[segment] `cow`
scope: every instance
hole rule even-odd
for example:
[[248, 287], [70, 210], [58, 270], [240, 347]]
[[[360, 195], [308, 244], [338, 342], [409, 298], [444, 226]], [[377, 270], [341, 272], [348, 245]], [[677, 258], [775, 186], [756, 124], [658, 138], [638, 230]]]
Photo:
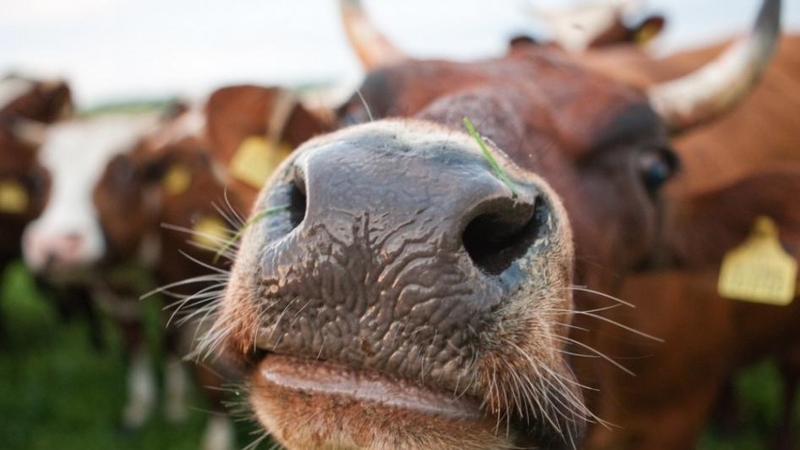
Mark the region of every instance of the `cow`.
[[[740, 107], [715, 122], [683, 134], [675, 140], [674, 147], [683, 162], [683, 171], [671, 185], [666, 195], [671, 203], [679, 203], [690, 197], [739, 182], [762, 171], [771, 171], [776, 161], [795, 163], [800, 155], [800, 148], [794, 136], [799, 123], [793, 111], [800, 107], [800, 103], [794, 94], [800, 87], [800, 35], [782, 35], [774, 60], [766, 70], [762, 80]], [[638, 80], [643, 86], [686, 74], [702, 66], [724, 50], [726, 43], [715, 45], [654, 60], [636, 49], [624, 46], [595, 48], [583, 55], [588, 64], [614, 76]], [[790, 433], [799, 370], [793, 359], [784, 360], [781, 354], [797, 352], [786, 348], [794, 339], [789, 338], [776, 345], [784, 350], [777, 351], [765, 349], [763, 355], [778, 356], [785, 387], [779, 437], [776, 441], [779, 448], [795, 448]], [[731, 382], [727, 381], [724, 386], [715, 417], [729, 432], [736, 428], [735, 400]], [[753, 308], [749, 317], [754, 322], [771, 321], [770, 307]], [[716, 295], [700, 301], [698, 292], [690, 302], [715, 301]], [[762, 341], [765, 335], [755, 334], [742, 340]], [[646, 277], [654, 286], [659, 283], [653, 275]], [[740, 362], [729, 366], [733, 371], [743, 366]], [[622, 298], [634, 301], [635, 291]], [[690, 360], [692, 356], [684, 351], [675, 350]], [[725, 229], [725, 222], [719, 224], [721, 229]], [[650, 358], [655, 365], [659, 359]], [[644, 419], [636, 422], [644, 425]], [[720, 321], [729, 321], [721, 316]]]
[[[147, 286], [154, 283], [164, 287], [155, 291], [179, 297], [165, 318], [164, 345], [165, 418], [174, 423], [186, 417], [188, 376], [181, 359], [192, 352], [191, 338], [203, 327], [203, 303], [212, 300], [219, 269], [225, 265], [224, 250], [235, 230], [228, 227], [243, 225], [236, 218], [252, 203], [260, 177], [267, 177], [270, 166], [249, 151], [267, 149], [266, 161], [278, 163], [294, 140], [307, 140], [318, 128], [309, 127], [311, 115], [288, 91], [250, 86], [232, 86], [213, 93], [207, 101], [174, 105], [166, 114], [110, 115], [64, 121], [42, 130], [28, 123], [18, 131], [21, 137], [41, 143], [38, 162], [51, 180], [43, 215], [26, 228], [23, 247], [26, 264], [36, 273], [56, 284], [89, 287], [92, 295], [119, 327], [128, 365], [128, 400], [120, 419], [124, 429], [139, 429], [148, 420], [156, 399], [153, 365], [145, 344], [140, 314], [139, 296], [149, 297]], [[193, 364], [193, 374], [209, 399], [212, 414], [202, 440], [203, 449], [233, 448], [233, 428], [224, 409], [224, 385], [214, 364]]]
[[154, 112], [140, 115], [116, 114], [92, 117], [78, 117], [61, 121], [42, 129], [26, 124], [15, 131], [22, 139], [40, 144], [35, 160], [46, 181], [46, 201], [41, 215], [26, 226], [22, 238], [22, 253], [24, 262], [31, 272], [56, 286], [87, 290], [94, 303], [111, 317], [123, 334], [124, 354], [129, 363], [128, 400], [120, 422], [124, 428], [137, 428], [146, 422], [155, 395], [148, 353], [144, 343], [138, 298], [149, 283], [145, 268], [156, 250], [152, 236], [143, 236], [141, 232], [152, 218], [152, 200], [136, 188], [136, 180], [141, 176], [127, 154], [135, 148], [140, 139], [158, 125], [160, 116]]
[[[280, 166], [261, 191], [242, 239], [216, 320], [201, 344], [224, 350], [231, 364], [249, 374], [254, 414], [275, 439], [291, 448], [345, 447], [480, 448], [573, 448], [579, 446], [587, 422], [593, 435], [605, 422], [593, 412], [602, 402], [607, 381], [598, 366], [620, 364], [596, 349], [600, 342], [579, 332], [605, 324], [598, 312], [606, 295], [616, 293], [627, 275], [648, 269], [656, 256], [676, 245], [671, 230], [691, 230], [688, 224], [668, 215], [659, 191], [680, 166], [668, 137], [722, 116], [745, 96], [768, 63], [779, 28], [780, 1], [764, 1], [754, 31], [699, 72], [643, 88], [589, 69], [576, 58], [554, 48], [534, 47], [492, 60], [467, 63], [409, 60], [368, 26], [352, 0], [344, 2], [345, 18], [359, 24], [348, 28], [351, 38], [363, 32], [380, 45], [357, 45], [357, 53], [375, 67], [355, 97], [338, 111], [342, 122], [355, 124], [307, 141]], [[693, 437], [682, 434], [671, 440], [673, 448], [690, 447]]]
[[[687, 229], [674, 228], [669, 258], [673, 261], [663, 269], [629, 277], [620, 291], [619, 297], [636, 305], [636, 309], [627, 309], [608, 316], [628, 326], [665, 339], [663, 345], [628, 339], [612, 328], [602, 331], [598, 349], [629, 361], [628, 367], [638, 375], [633, 379], [607, 371], [605, 375], [609, 381], [597, 414], [620, 426], [613, 430], [600, 429], [592, 437], [591, 448], [656, 448], [658, 442], [663, 448], [693, 442], [685, 437], [676, 443], [675, 439], [684, 436], [696, 438], [712, 410], [716, 394], [732, 371], [772, 355], [791, 354], [797, 347], [800, 337], [793, 325], [800, 313], [800, 305], [796, 298], [787, 306], [764, 305], [722, 297], [717, 290], [721, 263], [726, 253], [746, 241], [759, 217], [768, 216], [776, 222], [780, 242], [796, 260], [800, 255], [797, 251], [800, 217], [791, 205], [792, 192], [800, 188], [800, 164], [794, 162], [759, 170], [730, 185], [694, 196], [669, 201], [671, 221], [684, 223]], [[787, 448], [792, 448], [790, 433], [791, 402], [785, 402], [780, 434]]]
[[[7, 266], [21, 256], [21, 238], [24, 227], [41, 213], [46, 194], [46, 179], [36, 161], [36, 144], [17, 139], [15, 130], [19, 123], [29, 121], [33, 124], [48, 124], [71, 115], [73, 109], [70, 90], [66, 82], [60, 79], [38, 80], [17, 75], [8, 75], [0, 80], [0, 236], [4, 236], [0, 244], [0, 277], [4, 273]], [[85, 291], [80, 289], [55, 290], [41, 279], [37, 279], [39, 286], [48, 290], [57, 298], [55, 305], [64, 320], [81, 313], [89, 320], [91, 341], [96, 349], [102, 346], [100, 327], [93, 307]], [[3, 323], [0, 319], [0, 336], [4, 333]]]
[[[677, 205], [699, 194], [726, 187], [743, 178], [761, 177], [758, 172], [769, 169], [770, 160], [795, 160], [800, 153], [793, 139], [797, 125], [795, 101], [791, 94], [800, 82], [797, 52], [800, 46], [797, 36], [786, 35], [781, 37], [777, 54], [758, 85], [740, 107], [706, 126], [695, 128], [675, 138], [673, 146], [683, 162], [682, 169], [665, 193], [667, 203]], [[689, 73], [710, 61], [724, 49], [724, 45], [716, 45], [708, 48], [671, 56], [662, 60], [652, 58], [638, 48], [618, 43], [593, 48], [577, 57], [580, 64], [643, 87]], [[633, 414], [625, 414], [625, 420], [631, 420], [629, 436], [637, 433], [646, 436], [645, 429], [656, 435], [661, 416], [673, 411], [676, 418], [683, 409], [680, 403], [685, 397], [701, 403], [701, 396], [663, 397], [661, 412], [652, 404], [635, 419]], [[655, 370], [676, 361], [691, 362], [696, 355], [679, 348], [668, 354], [670, 347], [665, 347], [658, 358], [647, 353], [647, 359]], [[783, 341], [769, 341], [771, 334], [760, 334], [763, 330], [744, 329], [756, 333], [741, 339], [772, 343], [760, 347], [762, 356], [775, 353], [769, 346], [784, 348], [794, 340], [786, 337]], [[639, 403], [635, 395], [624, 396], [626, 390], [618, 391], [609, 388], [609, 397], [617, 395], [613, 402], [623, 411], [628, 404], [630, 410], [637, 410]], [[386, 83], [371, 87], [367, 98], [373, 97], [379, 114], [383, 99], [392, 96], [392, 88]], [[749, 317], [756, 321], [761, 314], [765, 315], [765, 323], [771, 323], [772, 307], [751, 308]], [[639, 314], [623, 314], [619, 317], [609, 312], [615, 319], [634, 327]], [[635, 303], [642, 290], [624, 289], [620, 297]], [[753, 191], [769, 189], [770, 181], [748, 184]], [[679, 313], [690, 314], [681, 307], [684, 298], [675, 298], [672, 303]], [[794, 396], [789, 389], [783, 410], [790, 411]], [[660, 286], [657, 276], [648, 273], [646, 278], [651, 286]], [[696, 416], [685, 415], [683, 420], [696, 430]], [[624, 429], [627, 422], [618, 417], [608, 419]], [[714, 388], [706, 384], [702, 399], [714, 394]], [[755, 358], [751, 356], [736, 364], [726, 365], [727, 371]], [[728, 321], [725, 317], [704, 316], [706, 321]], [[736, 350], [727, 346], [718, 349], [719, 353], [730, 354]], [[620, 350], [610, 346], [603, 349], [607, 354], [618, 354]], [[783, 373], [791, 374], [790, 365], [782, 363]], [[731, 226], [721, 221], [716, 225], [722, 230]], [[662, 392], [658, 385], [652, 384], [656, 396]], [[631, 276], [633, 286], [645, 284]], [[719, 264], [723, 252], [717, 251], [715, 255]], [[787, 379], [787, 387], [796, 384], [795, 380]], [[791, 422], [787, 421], [780, 427], [786, 430]], [[680, 378], [681, 372], [677, 370], [671, 373]], [[624, 432], [619, 432], [617, 437], [623, 441]], [[686, 318], [687, 323], [693, 322], [697, 317]], [[358, 103], [353, 101], [355, 112], [359, 110]], [[644, 297], [648, 300], [654, 296], [648, 292]], [[749, 220], [756, 220], [753, 212]], [[738, 232], [743, 235], [743, 224]], [[688, 300], [692, 304], [701, 300]], [[645, 412], [652, 415], [649, 421]], [[704, 248], [698, 241], [697, 248]], [[701, 411], [707, 412], [708, 404]]]
[[[207, 194], [223, 193], [224, 187], [204, 147], [186, 149], [186, 142], [204, 127], [205, 119], [202, 112], [177, 106], [164, 113], [159, 111], [140, 114], [111, 114], [65, 120], [38, 131], [28, 124], [18, 131], [22, 138], [41, 142], [37, 161], [48, 178], [47, 200], [42, 215], [27, 226], [23, 238], [23, 254], [26, 265], [36, 274], [57, 285], [88, 290], [92, 299], [106, 312], [122, 335], [123, 352], [128, 367], [127, 400], [120, 417], [122, 430], [138, 430], [148, 421], [156, 400], [156, 382], [152, 359], [145, 339], [139, 299], [157, 283], [174, 281], [175, 276], [188, 276], [196, 272], [174, 244], [174, 230], [161, 229], [161, 222], [177, 225], [219, 216]], [[161, 342], [164, 353], [164, 416], [170, 422], [180, 422], [187, 417], [188, 377], [182, 359], [187, 339], [173, 326], [167, 326]], [[203, 439], [203, 448], [218, 450], [232, 447], [233, 430], [225, 414], [217, 414], [210, 420]], [[218, 375], [200, 367], [195, 373], [203, 379], [212, 379]], [[212, 410], [220, 411], [220, 393], [210, 397]]]

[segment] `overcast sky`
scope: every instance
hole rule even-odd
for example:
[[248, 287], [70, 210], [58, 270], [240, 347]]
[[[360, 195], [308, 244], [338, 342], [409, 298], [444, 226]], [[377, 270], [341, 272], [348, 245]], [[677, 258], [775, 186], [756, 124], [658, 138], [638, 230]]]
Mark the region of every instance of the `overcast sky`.
[[[72, 83], [79, 103], [84, 107], [115, 100], [183, 95], [199, 96], [222, 84], [245, 82], [296, 84], [357, 80], [361, 71], [345, 40], [338, 17], [336, 0], [0, 0], [0, 74], [14, 69], [24, 73], [65, 76]], [[396, 44], [413, 56], [467, 59], [497, 55], [504, 50], [509, 36], [522, 32], [542, 34], [543, 28], [522, 12], [527, 0], [365, 0], [366, 8], [379, 26]], [[666, 13], [670, 26], [657, 44], [660, 52], [702, 45], [748, 28], [753, 19], [760, 0], [649, 0], [646, 9]], [[784, 27], [790, 30], [800, 30], [800, 0], [784, 0]], [[581, 0], [530, 0], [543, 7], [576, 4]]]

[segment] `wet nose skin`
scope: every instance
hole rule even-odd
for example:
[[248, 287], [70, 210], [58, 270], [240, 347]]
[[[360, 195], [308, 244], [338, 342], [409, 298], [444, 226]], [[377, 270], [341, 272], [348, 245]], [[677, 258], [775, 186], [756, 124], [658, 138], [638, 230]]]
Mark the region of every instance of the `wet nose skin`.
[[518, 259], [545, 241], [541, 235], [548, 233], [548, 202], [535, 184], [527, 184], [516, 177], [514, 192], [496, 176], [474, 141], [465, 136], [430, 131], [431, 135], [411, 135], [388, 127], [311, 143], [284, 167], [260, 201], [261, 208], [287, 207], [279, 213], [268, 216], [248, 239], [259, 241], [257, 282], [258, 302], [264, 326], [258, 333], [258, 346], [274, 352], [327, 360], [404, 375], [453, 377], [473, 356], [469, 343], [476, 340], [489, 314], [501, 306], [502, 299], [517, 288], [522, 277]]

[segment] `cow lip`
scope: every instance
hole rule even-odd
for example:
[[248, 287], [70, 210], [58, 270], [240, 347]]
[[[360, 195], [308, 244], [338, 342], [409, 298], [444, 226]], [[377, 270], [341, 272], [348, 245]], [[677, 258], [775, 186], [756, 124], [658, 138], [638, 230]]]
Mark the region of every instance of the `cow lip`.
[[341, 399], [393, 409], [405, 410], [424, 415], [434, 415], [449, 419], [463, 421], [475, 421], [487, 418], [479, 402], [471, 397], [428, 387], [409, 380], [387, 375], [373, 370], [353, 368], [329, 362], [275, 354], [267, 354], [256, 367], [254, 375], [259, 378], [259, 382], [311, 396], [316, 395]]

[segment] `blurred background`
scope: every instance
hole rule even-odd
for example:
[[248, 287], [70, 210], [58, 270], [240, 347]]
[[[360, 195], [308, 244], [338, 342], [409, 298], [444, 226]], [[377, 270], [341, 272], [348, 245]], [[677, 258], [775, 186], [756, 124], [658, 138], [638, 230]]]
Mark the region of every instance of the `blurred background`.
[[[331, 0], [276, 1], [104, 0], [0, 0], [0, 75], [13, 72], [36, 77], [61, 76], [70, 82], [79, 110], [97, 109], [109, 105], [160, 101], [177, 96], [199, 98], [219, 86], [242, 82], [296, 87], [356, 86], [363, 72], [345, 39], [338, 17], [337, 3]], [[122, 355], [114, 328], [105, 323], [109, 343], [98, 353], [88, 344], [84, 323], [60, 324], [47, 297], [38, 292], [30, 276], [19, 263], [0, 275], [0, 307], [8, 326], [8, 338], [0, 343], [0, 448], [16, 449], [159, 448], [197, 448], [207, 409], [198, 395], [195, 399], [190, 420], [184, 425], [168, 425], [157, 415], [140, 434], [123, 433], [116, 424], [124, 399]], [[529, 3], [519, 0], [485, 2], [474, 0], [407, 0], [403, 2], [366, 1], [366, 7], [377, 24], [394, 42], [415, 57], [466, 60], [503, 54], [509, 37], [520, 34], [547, 37], [546, 29], [526, 12]], [[665, 31], [652, 45], [653, 53], [662, 54], [706, 45], [747, 29], [760, 2], [756, 0], [649, 0], [642, 11], [663, 13], [668, 21]], [[723, 438], [709, 428], [700, 448], [762, 449], [778, 415], [776, 404], [781, 394], [775, 367], [768, 362], [746, 372], [735, 381], [747, 428], [736, 438]], [[800, 0], [784, 1], [784, 29], [800, 31]], [[157, 303], [148, 307], [148, 333], [152, 342], [160, 332]], [[583, 1], [538, 0], [535, 4], [543, 9], [587, 3]], [[238, 443], [246, 446], [254, 426], [246, 421], [240, 425]]]
[[[359, 63], [347, 45], [338, 17], [337, 3], [331, 0], [206, 2], [183, 0], [164, 2], [153, 0], [33, 0], [22, 2], [3, 0], [0, 29], [0, 72], [14, 70], [32, 75], [56, 74], [69, 79], [79, 105], [85, 108], [112, 101], [182, 95], [200, 96], [221, 85], [242, 82], [252, 82], [298, 86], [348, 82], [355, 85], [361, 73]], [[530, 0], [502, 0], [489, 3], [477, 0], [410, 0], [402, 2], [365, 1], [365, 6], [379, 27], [398, 45], [413, 56], [469, 59], [497, 55], [503, 52], [511, 35], [547, 36], [545, 27], [525, 12]], [[760, 3], [755, 0], [650, 0], [643, 3], [645, 11], [662, 12], [668, 19], [668, 26], [654, 45], [654, 51], [662, 53], [705, 45], [748, 28]], [[800, 30], [800, 0], [784, 1], [783, 21], [786, 30]], [[545, 9], [584, 4], [590, 0], [535, 0], [535, 5]]]

